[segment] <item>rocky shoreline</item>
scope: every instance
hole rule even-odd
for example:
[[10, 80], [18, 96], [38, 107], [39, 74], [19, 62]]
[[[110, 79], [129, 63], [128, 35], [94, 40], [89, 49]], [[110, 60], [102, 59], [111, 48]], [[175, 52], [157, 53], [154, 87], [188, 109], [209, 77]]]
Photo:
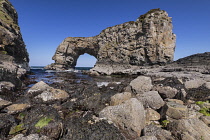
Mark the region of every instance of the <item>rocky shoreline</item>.
[[[158, 140], [166, 139], [177, 140], [202, 139], [207, 140], [210, 135], [210, 101], [210, 75], [191, 71], [173, 71], [168, 72], [164, 71], [155, 74], [148, 73], [134, 76], [123, 76], [114, 78], [109, 76], [91, 76], [92, 79], [86, 78], [78, 82], [73, 72], [59, 73], [63, 77], [63, 81], [53, 83], [50, 86], [41, 81], [37, 83], [23, 94], [17, 97], [15, 101], [1, 99], [1, 111], [0, 115], [1, 119], [1, 127], [0, 138], [17, 140], [22, 139], [75, 139], [115, 139]], [[155, 71], [155, 68], [147, 69], [147, 71]]]
[[172, 27], [171, 20], [166, 11], [158, 9], [154, 9], [141, 16], [135, 21], [128, 22], [105, 29], [98, 36], [85, 38], [79, 37], [76, 38], [72, 37], [67, 38], [59, 45], [53, 58], [55, 63], [45, 67], [49, 69], [62, 70], [72, 68], [76, 65], [77, 58], [82, 54], [89, 53], [97, 58], [97, 62], [94, 68], [79, 75], [73, 72], [55, 72], [54, 75], [45, 75], [44, 79], [48, 79], [56, 77], [54, 82], [35, 81], [36, 73], [29, 72], [28, 60], [28, 54], [20, 32], [17, 20], [17, 13], [14, 8], [8, 0], [0, 0], [0, 13], [1, 17], [0, 22], [0, 89], [0, 139], [5, 140], [114, 140], [209, 140], [210, 134], [210, 53], [196, 54], [173, 62], [176, 37], [172, 32]]

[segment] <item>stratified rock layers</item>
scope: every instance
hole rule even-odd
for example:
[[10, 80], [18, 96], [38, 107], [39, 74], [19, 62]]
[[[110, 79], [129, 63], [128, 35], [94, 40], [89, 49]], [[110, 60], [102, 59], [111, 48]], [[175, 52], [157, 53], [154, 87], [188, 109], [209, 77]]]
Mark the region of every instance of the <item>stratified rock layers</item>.
[[48, 69], [66, 69], [75, 67], [78, 57], [83, 54], [87, 53], [95, 57], [96, 57], [97, 61], [95, 67], [96, 71], [100, 72], [101, 67], [112, 66], [112, 65], [119, 66], [119, 65], [124, 66], [140, 66], [158, 64], [164, 64], [173, 61], [175, 47], [176, 37], [172, 32], [172, 21], [170, 16], [169, 18], [166, 11], [158, 9], [154, 9], [141, 16], [135, 21], [131, 21], [108, 28], [102, 31], [99, 35], [92, 37], [69, 37], [64, 40], [58, 47], [53, 57], [54, 63], [46, 67]]

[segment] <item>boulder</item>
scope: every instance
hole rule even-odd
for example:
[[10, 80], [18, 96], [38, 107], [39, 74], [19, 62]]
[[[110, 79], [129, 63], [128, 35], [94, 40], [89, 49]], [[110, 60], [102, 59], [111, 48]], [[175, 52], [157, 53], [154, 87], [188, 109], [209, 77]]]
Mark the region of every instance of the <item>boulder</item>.
[[52, 88], [44, 82], [42, 81], [41, 81], [37, 83], [30, 88], [27, 92], [28, 93], [35, 93], [40, 92], [40, 93], [47, 90], [48, 89]]
[[29, 104], [13, 104], [5, 108], [7, 112], [7, 113], [12, 114], [21, 112], [25, 110], [30, 107], [32, 106]]
[[161, 118], [164, 119], [169, 117], [170, 118], [176, 119], [179, 120], [177, 119], [187, 118], [188, 116], [188, 108], [185, 106], [181, 104], [179, 104], [175, 102], [167, 102], [163, 107], [161, 110]]
[[178, 138], [182, 140], [190, 140], [188, 139], [197, 140], [201, 139], [205, 140], [208, 140], [210, 137], [210, 127], [209, 127], [202, 121], [198, 119], [183, 119], [179, 120], [176, 120], [172, 122], [167, 125], [167, 129], [170, 130], [173, 135]]
[[148, 91], [150, 92], [146, 92], [143, 94], [137, 94], [136, 97], [139, 101], [143, 103], [144, 107], [147, 108], [149, 107], [155, 110], [160, 109], [165, 103], [158, 93], [157, 91]]
[[165, 99], [166, 98], [174, 98], [178, 92], [179, 91], [175, 88], [173, 88], [169, 86], [156, 86], [153, 88], [155, 91], [159, 91], [158, 92], [161, 96], [161, 97]]
[[141, 102], [140, 102], [135, 98], [131, 98], [131, 99], [124, 102], [123, 104], [115, 106], [109, 106], [105, 108], [99, 113], [99, 117], [102, 118], [106, 118], [106, 119], [111, 121], [122, 130], [123, 133], [128, 137], [132, 138], [136, 138], [140, 136], [141, 134], [141, 130], [144, 128], [145, 124], [145, 113], [144, 108]]
[[202, 79], [193, 79], [195, 80], [186, 81], [184, 84], [186, 89], [189, 89], [198, 88], [204, 84], [206, 83], [204, 82], [207, 82]]
[[130, 92], [122, 92], [124, 93], [119, 93], [114, 95], [114, 96], [111, 97], [110, 105], [113, 106], [121, 104], [127, 100], [129, 100], [132, 96]]
[[145, 92], [147, 92], [151, 90], [153, 85], [152, 86], [152, 81], [150, 77], [142, 76], [140, 76], [135, 79], [131, 81], [130, 85], [131, 89], [133, 92], [133, 93], [137, 94], [141, 94]]
[[172, 136], [171, 132], [168, 131], [154, 125], [151, 124], [147, 126], [143, 129], [143, 135], [146, 136], [154, 136], [159, 140], [174, 140], [176, 139]]
[[47, 90], [42, 92], [42, 93], [35, 97], [37, 99], [43, 99], [41, 100], [45, 102], [59, 100], [64, 100], [68, 98], [69, 98], [69, 97], [68, 93], [62, 90], [58, 89], [50, 88], [51, 89], [47, 89]]
[[160, 120], [160, 114], [156, 111], [150, 108], [147, 108], [146, 111], [146, 123], [149, 124], [153, 121], [157, 121]]
[[68, 98], [69, 98], [69, 97], [68, 93], [63, 90], [52, 88], [54, 87], [51, 87], [44, 82], [42, 81], [41, 81], [37, 83], [30, 88], [27, 92], [29, 94], [31, 94], [35, 96], [35, 99], [40, 99], [45, 102], [59, 100], [64, 100]]

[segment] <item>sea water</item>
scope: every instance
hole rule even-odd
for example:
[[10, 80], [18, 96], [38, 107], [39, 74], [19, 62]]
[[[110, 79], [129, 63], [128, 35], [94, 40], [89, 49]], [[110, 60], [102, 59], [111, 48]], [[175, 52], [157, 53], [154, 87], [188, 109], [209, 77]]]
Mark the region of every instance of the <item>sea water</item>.
[[[43, 66], [31, 66], [30, 68], [31, 74], [27, 77], [36, 82], [42, 81], [48, 84], [51, 84], [57, 82], [61, 82], [66, 78], [64, 77], [63, 77], [61, 73], [66, 73], [73, 74], [76, 78], [79, 83], [81, 79], [89, 79], [91, 78], [87, 75], [82, 74], [82, 71], [87, 71], [91, 69], [93, 67], [75, 67], [75, 69], [66, 70], [62, 71], [49, 70], [45, 70]], [[28, 86], [30, 87], [34, 85], [32, 84], [30, 85]]]

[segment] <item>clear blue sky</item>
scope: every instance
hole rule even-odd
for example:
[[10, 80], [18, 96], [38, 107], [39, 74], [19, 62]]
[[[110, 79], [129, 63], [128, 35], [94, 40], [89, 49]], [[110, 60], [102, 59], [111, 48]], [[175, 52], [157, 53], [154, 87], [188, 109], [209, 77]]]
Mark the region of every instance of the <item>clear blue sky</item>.
[[[52, 59], [58, 45], [67, 37], [83, 37], [94, 36], [100, 33], [105, 28], [129, 21], [134, 21], [141, 15], [154, 8], [160, 8], [167, 11], [170, 17], [172, 17], [174, 27], [173, 32], [177, 35], [177, 39], [175, 55], [175, 60], [192, 54], [210, 51], [210, 0], [9, 0], [17, 10], [19, 17], [19, 25], [30, 56], [30, 66], [44, 66], [53, 62]], [[84, 55], [79, 58], [78, 66], [93, 66], [95, 62], [95, 59]]]

